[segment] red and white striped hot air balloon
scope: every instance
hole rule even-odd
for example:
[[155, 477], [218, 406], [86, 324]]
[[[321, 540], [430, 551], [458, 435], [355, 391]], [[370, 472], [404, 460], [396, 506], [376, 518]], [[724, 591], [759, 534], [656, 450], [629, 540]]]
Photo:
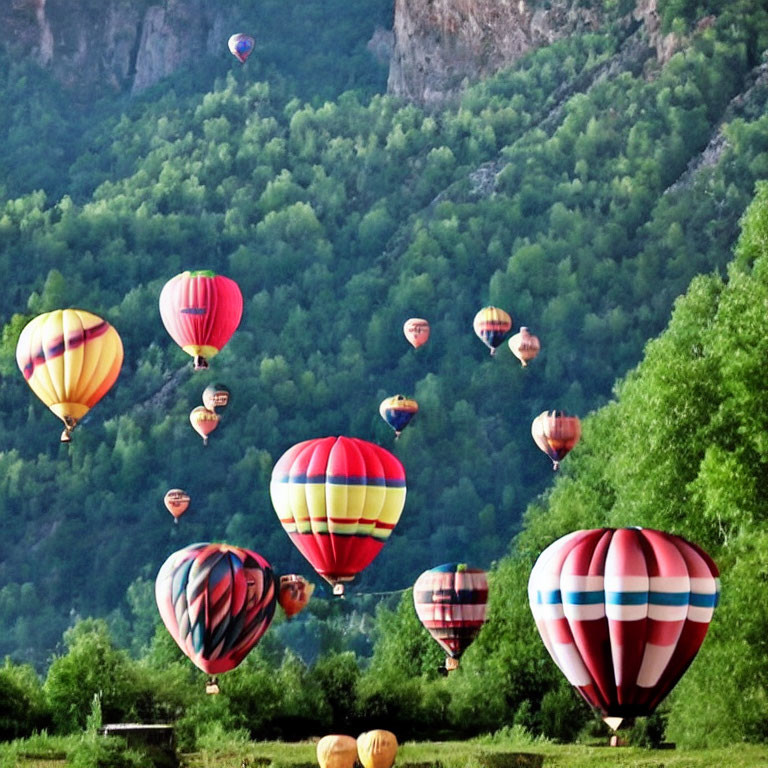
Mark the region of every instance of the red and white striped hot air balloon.
[[719, 571], [710, 557], [695, 545], [678, 536], [654, 530], [638, 528], [580, 530], [560, 538], [541, 553], [529, 577], [529, 601], [541, 638], [553, 659], [569, 681], [614, 730], [624, 719], [651, 715], [690, 665], [704, 640], [719, 594]]

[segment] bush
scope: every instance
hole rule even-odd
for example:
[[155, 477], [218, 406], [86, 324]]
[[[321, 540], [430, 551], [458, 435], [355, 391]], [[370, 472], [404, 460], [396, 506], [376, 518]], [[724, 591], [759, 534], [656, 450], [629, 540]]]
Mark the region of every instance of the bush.
[[147, 754], [128, 748], [124, 739], [117, 737], [109, 737], [86, 735], [70, 754], [68, 764], [73, 768], [154, 768], [153, 762]]

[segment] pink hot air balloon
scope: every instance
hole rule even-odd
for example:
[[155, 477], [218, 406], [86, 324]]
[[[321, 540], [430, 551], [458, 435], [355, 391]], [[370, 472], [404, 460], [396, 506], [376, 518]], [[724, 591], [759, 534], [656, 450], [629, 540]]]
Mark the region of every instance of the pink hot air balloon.
[[651, 715], [690, 665], [704, 640], [719, 594], [719, 571], [707, 554], [681, 537], [650, 529], [634, 528], [611, 529], [580, 530], [560, 538], [541, 553], [529, 577], [529, 601], [541, 638], [556, 664], [584, 698], [614, 730], [626, 718]]

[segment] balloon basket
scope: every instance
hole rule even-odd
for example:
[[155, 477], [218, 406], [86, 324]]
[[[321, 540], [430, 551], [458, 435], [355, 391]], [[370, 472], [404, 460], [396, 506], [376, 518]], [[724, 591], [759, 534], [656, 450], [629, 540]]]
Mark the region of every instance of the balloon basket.
[[64, 429], [62, 433], [60, 438], [60, 442], [63, 443], [71, 443], [72, 439], [70, 431], [68, 429]]
[[340, 583], [333, 584], [333, 595], [344, 598], [345, 593], [345, 588], [344, 584]]
[[219, 687], [215, 678], [213, 677], [206, 681], [205, 691], [207, 695], [219, 695], [220, 691]]
[[445, 669], [449, 672], [454, 670], [459, 667], [459, 660], [455, 658], [451, 657], [446, 657], [445, 662]]

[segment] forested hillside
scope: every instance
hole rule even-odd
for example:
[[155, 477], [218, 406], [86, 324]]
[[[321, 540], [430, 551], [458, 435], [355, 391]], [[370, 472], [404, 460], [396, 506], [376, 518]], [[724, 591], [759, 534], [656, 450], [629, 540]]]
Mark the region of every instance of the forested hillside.
[[[387, 23], [387, 3], [356, 3], [361, 38], [339, 2], [326, 14], [309, 2], [303, 24], [277, 26], [247, 63], [211, 61], [132, 100], [107, 100], [81, 113], [32, 64], [5, 62], [0, 119], [0, 288], [5, 324], [0, 352], [0, 518], [5, 535], [0, 543], [0, 651], [44, 667], [66, 627], [82, 616], [107, 616], [122, 644], [141, 650], [152, 633], [151, 581], [169, 553], [192, 541], [221, 539], [258, 550], [281, 572], [311, 572], [278, 524], [267, 494], [272, 464], [292, 443], [339, 432], [373, 440], [395, 451], [407, 468], [408, 496], [402, 520], [381, 555], [361, 579], [357, 592], [401, 590], [426, 568], [453, 559], [488, 567], [507, 552], [527, 504], [552, 482], [551, 465], [530, 440], [530, 421], [543, 409], [564, 408], [583, 416], [608, 401], [615, 380], [639, 361], [646, 340], [665, 328], [674, 299], [697, 273], [723, 270], [756, 180], [766, 175], [766, 83], [760, 62], [768, 27], [761, 3], [667, 6], [663, 18], [686, 37], [681, 51], [662, 67], [649, 52], [642, 28], [617, 23], [600, 34], [576, 36], [529, 55], [515, 67], [468, 90], [460, 105], [432, 114], [378, 93], [386, 74], [363, 50], [375, 22]], [[114, 389], [83, 422], [70, 446], [58, 444], [59, 423], [31, 394], [15, 364], [15, 345], [21, 328], [34, 314], [62, 306], [83, 307], [103, 315], [118, 329], [126, 349], [125, 365]], [[246, 301], [241, 327], [207, 373], [197, 374], [163, 329], [156, 304], [163, 283], [183, 269], [211, 268], [238, 281]], [[504, 347], [493, 360], [472, 332], [472, 316], [488, 302], [505, 308], [543, 340], [540, 357], [525, 371]], [[187, 416], [211, 381], [227, 382], [234, 397], [207, 449], [192, 431]], [[417, 397], [421, 412], [397, 443], [378, 415], [378, 402], [397, 391]], [[414, 351], [400, 333], [405, 318], [427, 316], [434, 330], [428, 346]], [[177, 527], [161, 505], [166, 489], [183, 486], [194, 501]], [[686, 174], [715, 136], [719, 149], [702, 168]], [[345, 54], [316, 61], [300, 52], [318, 47]], [[587, 439], [568, 461], [602, 450]], [[712, 10], [720, 15], [699, 29], [695, 21]]]

